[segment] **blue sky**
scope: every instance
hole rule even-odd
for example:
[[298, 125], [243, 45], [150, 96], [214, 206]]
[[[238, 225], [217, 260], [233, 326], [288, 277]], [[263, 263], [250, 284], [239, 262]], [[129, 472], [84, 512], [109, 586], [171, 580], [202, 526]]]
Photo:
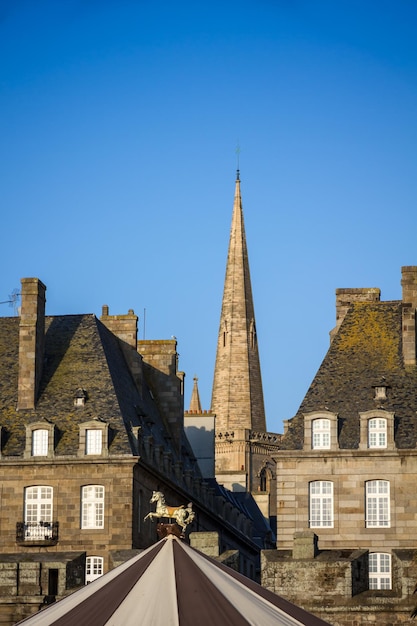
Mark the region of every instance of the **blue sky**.
[[[101, 313], [102, 304], [109, 304], [111, 314], [126, 313], [132, 307], [140, 317], [140, 338], [146, 309], [146, 339], [177, 337], [181, 369], [186, 372], [186, 408], [189, 402], [193, 375], [198, 375], [203, 408], [209, 407], [235, 180], [236, 146], [239, 141], [242, 191], [269, 431], [282, 432], [282, 420], [294, 415], [328, 347], [328, 333], [335, 323], [335, 288], [340, 287], [381, 287], [383, 299], [401, 299], [401, 265], [417, 265], [416, 229], [417, 223], [417, 3], [413, 0], [255, 0], [159, 3], [125, 0], [0, 0], [0, 198], [2, 227], [0, 301], [6, 300], [23, 277], [38, 276], [47, 286], [47, 314]], [[7, 305], [1, 305], [0, 315], [14, 314]]]

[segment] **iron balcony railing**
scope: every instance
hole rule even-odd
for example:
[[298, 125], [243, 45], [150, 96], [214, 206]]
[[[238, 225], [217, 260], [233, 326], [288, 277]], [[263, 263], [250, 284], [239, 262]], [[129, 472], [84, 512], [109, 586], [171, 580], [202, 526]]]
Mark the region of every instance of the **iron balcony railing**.
[[16, 538], [17, 542], [32, 542], [36, 541], [45, 542], [58, 542], [58, 532], [59, 524], [57, 521], [53, 522], [46, 522], [40, 521], [38, 522], [17, 522], [16, 529]]

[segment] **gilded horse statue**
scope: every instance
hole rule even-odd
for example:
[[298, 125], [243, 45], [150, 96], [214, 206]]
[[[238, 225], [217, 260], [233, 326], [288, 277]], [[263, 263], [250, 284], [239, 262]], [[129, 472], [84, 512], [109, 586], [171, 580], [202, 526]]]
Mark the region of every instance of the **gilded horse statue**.
[[150, 512], [144, 517], [144, 521], [149, 518], [153, 521], [154, 518], [160, 519], [161, 518], [165, 518], [174, 519], [176, 522], [183, 530], [194, 520], [195, 514], [192, 508], [192, 503], [189, 503], [187, 506], [183, 505], [176, 507], [168, 506], [165, 502], [165, 498], [163, 493], [158, 491], [154, 491], [150, 500], [151, 504], [156, 502], [156, 512]]

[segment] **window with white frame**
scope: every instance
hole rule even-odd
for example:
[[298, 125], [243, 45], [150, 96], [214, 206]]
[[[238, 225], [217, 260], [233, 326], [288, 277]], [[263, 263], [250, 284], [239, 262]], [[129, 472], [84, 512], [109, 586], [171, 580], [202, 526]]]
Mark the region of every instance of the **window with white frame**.
[[368, 420], [368, 448], [387, 448], [387, 420], [383, 418], [373, 418]]
[[86, 429], [85, 433], [86, 437], [86, 444], [85, 453], [88, 455], [101, 455], [102, 451], [103, 431], [98, 429]]
[[48, 522], [52, 521], [53, 489], [52, 487], [46, 486], [35, 486], [26, 488], [25, 493], [25, 522], [35, 522], [44, 521]]
[[333, 527], [333, 483], [330, 481], [314, 481], [309, 484], [310, 517], [309, 525], [313, 528], [318, 527]]
[[369, 589], [392, 589], [391, 568], [391, 555], [387, 553], [369, 553]]
[[48, 441], [49, 431], [46, 429], [36, 429], [32, 431], [32, 439], [31, 452], [32, 456], [48, 456]]
[[24, 513], [25, 535], [25, 539], [48, 539], [52, 534], [53, 495], [53, 488], [49, 486], [34, 486], [25, 488], [25, 508]]
[[372, 480], [366, 482], [366, 527], [390, 527], [390, 485], [389, 481], [383, 480]]
[[104, 487], [100, 485], [89, 485], [82, 487], [81, 499], [82, 503], [81, 510], [82, 508], [81, 517], [81, 528], [84, 529], [104, 528]]
[[330, 429], [330, 419], [320, 418], [322, 419], [314, 419], [312, 422], [312, 449], [330, 449], [331, 438]]
[[88, 556], [86, 559], [86, 563], [85, 580], [86, 584], [91, 582], [103, 575], [103, 564], [104, 560], [103, 557], [93, 556]]

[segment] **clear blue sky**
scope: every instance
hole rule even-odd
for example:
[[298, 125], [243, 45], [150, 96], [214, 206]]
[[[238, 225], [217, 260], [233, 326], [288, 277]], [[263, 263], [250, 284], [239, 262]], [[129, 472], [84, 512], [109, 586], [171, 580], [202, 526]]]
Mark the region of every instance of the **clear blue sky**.
[[[334, 325], [336, 287], [381, 287], [383, 299], [401, 299], [400, 266], [417, 264], [417, 3], [413, 0], [260, 0], [193, 2], [160, 2], [117, 0], [0, 0], [0, 195], [2, 227], [0, 301], [6, 300], [23, 277], [38, 276], [47, 286], [47, 314], [100, 313], [102, 304], [109, 304], [111, 314], [126, 313], [132, 307], [140, 317], [140, 337], [143, 333], [143, 312], [146, 308], [146, 339], [177, 337], [181, 369], [186, 372], [186, 408], [189, 402], [193, 375], [198, 375], [203, 408], [209, 408], [236, 169], [235, 148], [239, 140], [242, 190], [269, 431], [281, 432], [282, 420], [294, 415], [328, 347], [328, 333]], [[2, 304], [0, 315], [12, 315], [14, 310]]]

